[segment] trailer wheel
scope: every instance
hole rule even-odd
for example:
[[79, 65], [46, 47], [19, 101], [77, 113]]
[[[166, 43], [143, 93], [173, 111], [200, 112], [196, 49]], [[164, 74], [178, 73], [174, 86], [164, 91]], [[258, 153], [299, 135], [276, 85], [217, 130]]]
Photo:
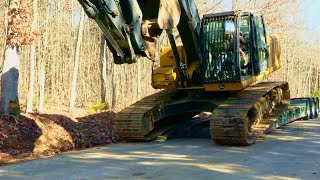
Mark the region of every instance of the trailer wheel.
[[315, 109], [314, 113], [315, 111], [314, 116], [315, 117], [317, 117], [315, 118], [319, 117], [319, 99], [320, 98], [316, 97], [314, 99], [313, 97]]
[[308, 100], [304, 102], [306, 102], [306, 116], [302, 119], [307, 120], [311, 119], [310, 118], [310, 112], [309, 108], [310, 110], [309, 101]]
[[313, 119], [315, 116], [315, 107], [314, 103], [313, 98], [308, 98], [309, 106], [310, 115], [310, 119]]

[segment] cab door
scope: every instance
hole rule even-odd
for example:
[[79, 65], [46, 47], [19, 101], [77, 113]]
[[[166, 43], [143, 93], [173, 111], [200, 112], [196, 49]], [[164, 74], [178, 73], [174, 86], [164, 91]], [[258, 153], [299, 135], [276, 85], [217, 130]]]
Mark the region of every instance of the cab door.
[[253, 51], [254, 55], [253, 59], [254, 65], [254, 74], [256, 75], [260, 74], [266, 70], [268, 66], [268, 49], [266, 33], [264, 22], [262, 16], [263, 15], [254, 15], [253, 17], [254, 41], [255, 41], [253, 47], [254, 45]]
[[252, 43], [252, 29], [250, 25], [251, 18], [249, 13], [243, 13], [240, 15], [239, 32], [239, 53], [241, 77], [241, 80], [245, 80], [251, 78], [252, 76]]

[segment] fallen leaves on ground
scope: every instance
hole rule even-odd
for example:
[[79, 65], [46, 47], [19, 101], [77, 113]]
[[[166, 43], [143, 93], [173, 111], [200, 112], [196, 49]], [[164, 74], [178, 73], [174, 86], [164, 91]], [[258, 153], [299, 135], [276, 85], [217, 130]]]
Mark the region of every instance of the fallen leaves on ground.
[[115, 113], [110, 111], [79, 117], [74, 117], [64, 112], [64, 115], [56, 114], [24, 114], [18, 119], [8, 116], [0, 116], [0, 165], [49, 156], [63, 152], [77, 149], [81, 149], [99, 145], [112, 143], [118, 140], [114, 130], [114, 125]]

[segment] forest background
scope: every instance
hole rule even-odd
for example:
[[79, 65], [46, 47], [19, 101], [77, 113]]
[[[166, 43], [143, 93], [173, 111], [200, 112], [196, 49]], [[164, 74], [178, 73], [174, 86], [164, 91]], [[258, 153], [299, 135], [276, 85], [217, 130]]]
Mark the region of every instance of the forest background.
[[[105, 45], [101, 38], [102, 34], [97, 25], [83, 13], [79, 4], [76, 0], [29, 0], [30, 8], [37, 7], [32, 9], [33, 13], [33, 20], [28, 26], [41, 31], [40, 35], [29, 45], [22, 46], [19, 50], [20, 62], [19, 93], [20, 104], [24, 107], [28, 106], [31, 111], [41, 111], [46, 107], [56, 106], [61, 107], [71, 106], [94, 111], [105, 109], [119, 110], [133, 103], [143, 97], [156, 92], [151, 86], [151, 74], [152, 62], [146, 59], [140, 59], [137, 63], [129, 65], [114, 65], [110, 51], [105, 51]], [[313, 6], [312, 1], [292, 0], [196, 0], [200, 14], [219, 12], [234, 9], [253, 9], [261, 11], [264, 15], [269, 33], [274, 33], [279, 35], [281, 39], [283, 61], [284, 65], [282, 69], [264, 80], [289, 81], [292, 97], [300, 97], [314, 95], [319, 96], [320, 82], [320, 31], [319, 24], [310, 22], [307, 11]], [[6, 26], [6, 18], [0, 18], [0, 64], [3, 64], [5, 50], [6, 34], [4, 30]], [[0, 13], [6, 17], [6, 0], [0, 3]], [[158, 47], [168, 44], [167, 38], [162, 37]]]

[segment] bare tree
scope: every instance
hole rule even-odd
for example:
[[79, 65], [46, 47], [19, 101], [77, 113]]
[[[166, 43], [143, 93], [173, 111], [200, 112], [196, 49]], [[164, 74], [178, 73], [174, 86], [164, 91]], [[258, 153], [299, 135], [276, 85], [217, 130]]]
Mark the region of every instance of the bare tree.
[[109, 102], [108, 98], [109, 98], [107, 91], [108, 93], [109, 86], [107, 74], [107, 68], [108, 70], [107, 63], [108, 56], [107, 49], [107, 45], [106, 40], [104, 35], [102, 33], [101, 40], [101, 83], [101, 99], [106, 105], [108, 109], [109, 107]]
[[81, 9], [80, 23], [79, 23], [77, 40], [76, 49], [74, 59], [74, 64], [73, 77], [71, 86], [70, 101], [70, 108], [75, 108], [76, 90], [77, 81], [79, 65], [80, 57], [80, 49], [82, 41], [84, 25], [84, 16], [85, 14], [83, 9]]
[[26, 24], [28, 24], [31, 18], [31, 14], [28, 2], [27, 0], [8, 0], [7, 5], [5, 17], [7, 23], [6, 28], [6, 33], [5, 56], [3, 66], [3, 71], [1, 77], [1, 112], [5, 114], [12, 114], [18, 116], [20, 113], [20, 109], [18, 93], [19, 65], [20, 59], [18, 55], [18, 51], [21, 46], [26, 44], [30, 44], [34, 39], [37, 33], [26, 28]]
[[[29, 91], [27, 101], [27, 107], [26, 111], [31, 114], [33, 106], [34, 88], [35, 76], [35, 68], [36, 50], [36, 46], [34, 41], [31, 45], [30, 56], [29, 82]], [[37, 29], [38, 8], [38, 0], [33, 0], [33, 18], [31, 28], [32, 32], [33, 31]]]

